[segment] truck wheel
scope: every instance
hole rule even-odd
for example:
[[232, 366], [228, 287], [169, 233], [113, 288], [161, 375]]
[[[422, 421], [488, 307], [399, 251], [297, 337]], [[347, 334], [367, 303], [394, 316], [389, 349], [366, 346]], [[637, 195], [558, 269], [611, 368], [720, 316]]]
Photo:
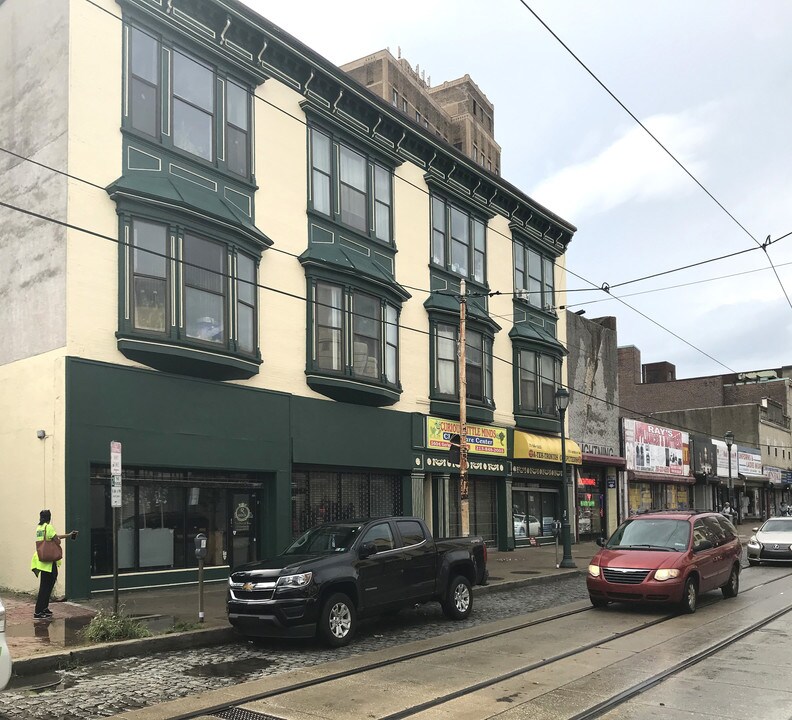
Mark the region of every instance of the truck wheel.
[[325, 602], [321, 611], [318, 630], [321, 637], [330, 647], [340, 647], [348, 644], [354, 635], [356, 628], [356, 610], [348, 596], [342, 593], [333, 593]]
[[442, 603], [442, 608], [445, 615], [453, 620], [462, 620], [468, 617], [472, 610], [472, 590], [470, 581], [465, 576], [455, 576], [451, 581], [448, 587], [446, 598]]

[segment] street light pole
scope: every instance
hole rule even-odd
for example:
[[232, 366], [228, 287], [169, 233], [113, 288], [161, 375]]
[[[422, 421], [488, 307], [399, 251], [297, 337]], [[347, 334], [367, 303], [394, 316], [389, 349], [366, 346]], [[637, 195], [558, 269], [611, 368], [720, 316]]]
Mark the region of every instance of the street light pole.
[[729, 499], [733, 512], [737, 512], [737, 522], [740, 523], [740, 515], [738, 507], [735, 501], [733, 480], [732, 475], [732, 469], [731, 450], [734, 440], [734, 435], [732, 431], [727, 431], [724, 436], [727, 447], [728, 461], [728, 479]]
[[568, 510], [568, 496], [565, 439], [565, 415], [569, 400], [569, 392], [563, 387], [558, 387], [555, 394], [556, 404], [560, 417], [561, 437], [562, 489], [561, 493], [562, 511], [562, 530], [563, 556], [559, 568], [576, 568], [571, 551], [571, 534]]

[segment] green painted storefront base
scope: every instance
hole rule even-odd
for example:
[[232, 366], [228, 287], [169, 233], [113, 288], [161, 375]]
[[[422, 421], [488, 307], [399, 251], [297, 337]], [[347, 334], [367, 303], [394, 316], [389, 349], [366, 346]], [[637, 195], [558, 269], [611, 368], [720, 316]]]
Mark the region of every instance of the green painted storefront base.
[[[189, 569], [128, 573], [118, 574], [118, 590], [144, 589], [162, 587], [171, 587], [183, 585], [196, 585], [198, 581], [198, 569], [193, 567]], [[113, 591], [113, 575], [91, 577], [91, 595]], [[227, 581], [229, 574], [228, 566], [204, 568], [204, 582], [216, 582]]]

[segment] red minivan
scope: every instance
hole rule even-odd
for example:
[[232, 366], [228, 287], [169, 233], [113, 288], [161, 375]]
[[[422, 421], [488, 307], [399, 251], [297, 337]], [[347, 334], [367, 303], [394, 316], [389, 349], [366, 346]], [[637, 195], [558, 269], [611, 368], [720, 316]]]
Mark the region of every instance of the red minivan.
[[588, 569], [587, 586], [591, 602], [596, 607], [604, 607], [610, 602], [676, 603], [684, 613], [695, 613], [699, 594], [720, 588], [725, 598], [735, 597], [738, 592], [742, 550], [735, 528], [725, 516], [711, 511], [674, 511], [669, 510], [638, 514], [625, 521], [607, 541], [599, 540], [600, 549], [592, 559]]

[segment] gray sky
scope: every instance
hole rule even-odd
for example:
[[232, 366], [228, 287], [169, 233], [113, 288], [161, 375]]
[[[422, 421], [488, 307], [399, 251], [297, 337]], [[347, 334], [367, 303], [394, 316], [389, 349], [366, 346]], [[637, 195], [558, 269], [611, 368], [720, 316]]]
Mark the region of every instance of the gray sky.
[[[568, 269], [596, 285], [615, 284], [757, 246], [755, 242], [704, 193], [588, 74], [518, 0], [401, 0], [397, 4], [358, 0], [244, 0], [250, 6], [338, 65], [386, 47], [424, 69], [434, 85], [468, 73], [495, 105], [495, 136], [502, 149], [502, 176], [579, 228], [568, 250]], [[534, 11], [760, 243], [792, 232], [792, 91], [792, 44], [792, 4], [786, 1], [682, 0], [649, 3], [632, 0], [528, 0]], [[792, 365], [792, 311], [762, 249], [758, 249], [740, 256], [613, 290], [613, 294], [679, 336], [680, 340], [600, 290], [569, 293], [567, 302], [590, 317], [617, 316], [619, 344], [640, 347], [643, 362], [669, 361], [677, 366], [677, 378]], [[792, 235], [767, 249], [788, 294], [792, 299]], [[592, 287], [570, 274], [569, 289]]]

